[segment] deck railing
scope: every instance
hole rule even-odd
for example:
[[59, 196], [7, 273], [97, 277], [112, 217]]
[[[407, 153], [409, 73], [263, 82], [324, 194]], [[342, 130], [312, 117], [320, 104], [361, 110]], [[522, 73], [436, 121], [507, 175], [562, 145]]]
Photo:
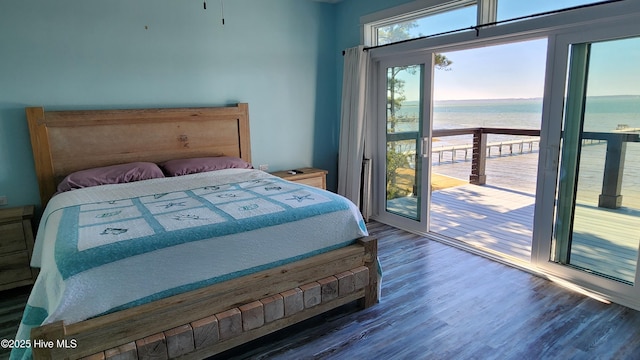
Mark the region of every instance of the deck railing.
[[[431, 132], [432, 138], [465, 135], [473, 135], [472, 146], [450, 147], [443, 149], [432, 149], [432, 155], [437, 152], [439, 161], [441, 161], [442, 151], [451, 151], [454, 159], [457, 151], [465, 151], [465, 161], [470, 150], [471, 154], [471, 172], [469, 178], [470, 184], [482, 185], [486, 183], [486, 162], [492, 147], [499, 147], [498, 152], [502, 152], [504, 146], [509, 146], [509, 151], [513, 154], [513, 144], [521, 143], [520, 152], [522, 152], [524, 143], [529, 143], [532, 151], [532, 144], [538, 140], [510, 141], [499, 143], [487, 143], [487, 134], [540, 137], [540, 130], [533, 129], [494, 128], [476, 127], [478, 128], [438, 129]], [[598, 203], [600, 207], [611, 208], [617, 208], [621, 206], [622, 200], [621, 190], [622, 186], [622, 178], [627, 142], [640, 142], [640, 133], [628, 132], [624, 129], [611, 132], [582, 132], [582, 143], [607, 142], [607, 147], [602, 188]], [[401, 132], [387, 135], [387, 141], [416, 140], [416, 148], [419, 148], [420, 140], [417, 132]]]
[[[487, 157], [491, 155], [491, 148], [496, 147], [501, 155], [504, 146], [509, 146], [509, 150], [512, 155], [514, 144], [521, 144], [519, 151], [523, 152], [524, 143], [529, 143], [530, 151], [537, 140], [510, 141], [487, 144], [487, 134], [527, 136], [540, 138], [540, 130], [532, 129], [492, 128], [479, 127], [475, 128], [447, 129], [438, 129], [431, 132], [432, 138], [440, 138], [450, 136], [473, 135], [473, 141], [471, 146], [459, 146], [440, 149], [432, 149], [432, 155], [437, 152], [438, 162], [442, 160], [442, 151], [451, 151], [453, 159], [458, 151], [465, 151], [465, 161], [471, 150], [471, 173], [469, 177], [469, 184], [482, 185], [487, 182], [486, 169]], [[607, 146], [604, 171], [604, 176], [601, 193], [598, 199], [598, 206], [613, 209], [619, 208], [622, 204], [622, 175], [624, 171], [624, 161], [628, 142], [640, 142], [640, 135], [637, 129], [629, 129], [625, 128], [615, 130], [611, 132], [582, 132], [582, 144], [590, 144], [606, 142]], [[397, 133], [387, 134], [387, 141], [392, 142], [410, 140], [415, 140], [417, 149], [421, 148], [421, 139], [417, 132], [401, 132]]]
[[[432, 130], [432, 137], [442, 137], [464, 135], [473, 135], [472, 147], [471, 148], [472, 153], [471, 158], [472, 162], [471, 167], [471, 173], [469, 179], [470, 184], [482, 185], [486, 183], [486, 159], [489, 154], [491, 147], [487, 142], [487, 134], [527, 136], [540, 136], [540, 130], [532, 129], [489, 128], [478, 127], [480, 128], [444, 129]], [[502, 152], [502, 145], [500, 145], [499, 152]], [[493, 146], [497, 145], [491, 144]]]
[[[498, 152], [498, 156], [502, 156], [507, 151], [504, 149], [508, 149], [508, 154], [513, 156], [514, 152], [522, 154], [525, 152], [525, 147], [527, 152], [532, 152], [535, 144], [539, 143], [539, 138], [532, 138], [530, 139], [512, 140], [487, 143], [487, 156], [490, 158], [494, 150]], [[450, 152], [452, 161], [456, 160], [459, 152], [464, 153], [464, 161], [468, 159], [470, 151], [473, 149], [473, 145], [466, 144], [468, 145], [444, 146], [432, 149], [431, 154], [438, 154], [438, 164], [442, 163], [445, 154]]]

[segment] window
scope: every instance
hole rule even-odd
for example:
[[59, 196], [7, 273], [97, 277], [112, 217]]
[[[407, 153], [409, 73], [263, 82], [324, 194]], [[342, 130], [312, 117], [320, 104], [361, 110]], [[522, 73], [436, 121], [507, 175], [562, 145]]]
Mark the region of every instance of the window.
[[409, 39], [417, 38], [422, 36], [442, 33], [463, 28], [467, 28], [475, 25], [477, 9], [475, 4], [462, 4], [464, 5], [450, 9], [437, 9], [428, 11], [428, 14], [409, 20], [394, 23], [389, 25], [377, 27], [376, 32], [377, 45], [381, 45]]
[[381, 20], [366, 21], [365, 31], [369, 36], [370, 40], [365, 39], [365, 43], [372, 46], [387, 44], [404, 40], [442, 33], [463, 28], [467, 28], [475, 25], [477, 16], [477, 7], [476, 0], [455, 0], [440, 5], [431, 7], [394, 15], [385, 13], [373, 17]]
[[427, 36], [431, 36], [470, 28], [478, 24], [498, 22], [535, 14], [602, 2], [602, 0], [538, 0], [534, 1], [512, 0], [455, 0], [453, 1], [444, 1], [439, 5], [425, 8], [401, 6], [368, 16], [361, 19], [364, 24], [365, 44], [371, 46], [383, 45], [400, 41]]

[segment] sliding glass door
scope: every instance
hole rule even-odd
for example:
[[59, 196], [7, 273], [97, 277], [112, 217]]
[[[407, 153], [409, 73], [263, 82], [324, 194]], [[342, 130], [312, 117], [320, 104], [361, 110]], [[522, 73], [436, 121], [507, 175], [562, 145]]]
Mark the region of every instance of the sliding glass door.
[[[375, 152], [373, 157], [374, 187], [374, 219], [412, 232], [435, 235], [440, 239], [451, 236], [437, 232], [446, 226], [472, 227], [471, 240], [482, 237], [491, 243], [488, 231], [474, 231], [480, 226], [512, 231], [505, 240], [512, 241], [516, 233], [526, 233], [531, 242], [531, 263], [516, 262], [501, 253], [500, 258], [591, 291], [615, 302], [640, 310], [640, 274], [638, 265], [640, 248], [640, 71], [640, 29], [637, 25], [638, 9], [633, 2], [623, 1], [616, 4], [602, 5], [601, 10], [573, 10], [563, 15], [552, 15], [469, 33], [428, 37], [419, 40], [369, 50], [372, 58], [374, 102]], [[487, 134], [503, 135], [514, 128], [516, 121], [506, 119], [499, 128], [490, 129], [487, 125], [473, 125], [473, 144], [462, 149], [437, 142], [434, 148], [431, 143], [445, 136], [459, 136], [462, 129], [443, 129], [438, 126], [439, 103], [434, 101], [442, 90], [442, 82], [433, 82], [437, 56], [476, 50], [470, 64], [484, 63], [483, 50], [498, 49], [497, 45], [515, 46], [527, 42], [517, 53], [524, 58], [501, 65], [493, 76], [486, 71], [470, 72], [459, 88], [460, 93], [469, 91], [472, 81], [482, 80], [480, 99], [504, 100], [503, 96], [487, 96], [492, 88], [499, 89], [497, 75], [508, 76], [514, 86], [505, 96], [518, 98], [519, 103], [537, 100], [542, 110], [532, 117], [541, 121], [540, 129], [517, 129], [519, 136], [539, 137], [536, 176], [529, 176], [536, 192], [511, 189], [519, 198], [528, 197], [526, 204], [509, 199], [501, 202], [496, 195], [485, 201], [478, 190], [497, 190], [486, 180], [487, 158], [491, 158], [491, 144]], [[451, 197], [458, 202], [462, 199], [505, 220], [497, 225], [481, 213], [476, 223], [470, 221], [472, 212], [453, 206], [449, 212], [456, 219], [442, 226], [438, 220], [438, 192], [431, 197], [432, 178], [438, 179], [442, 166], [434, 164], [431, 155], [438, 152], [450, 154], [450, 165], [460, 157], [471, 164], [469, 181], [482, 186]], [[527, 64], [529, 53], [538, 43], [546, 47], [543, 95], [520, 95], [532, 71], [514, 72], [514, 66]], [[464, 75], [467, 68], [461, 58], [453, 59], [452, 75]], [[517, 166], [509, 166], [509, 179], [524, 174]], [[498, 142], [496, 157], [503, 161], [504, 142]], [[521, 145], [517, 165], [525, 164]], [[522, 180], [512, 180], [508, 185], [522, 187]], [[430, 225], [429, 211], [432, 205], [435, 211]], [[441, 163], [441, 156], [435, 155], [435, 163]], [[469, 148], [478, 150], [469, 155]]]
[[429, 184], [429, 167], [431, 115], [431, 90], [433, 59], [431, 53], [424, 56], [396, 58], [380, 61], [378, 68], [378, 114], [385, 116], [378, 123], [378, 159], [384, 159], [384, 163], [379, 163], [377, 167], [385, 169], [377, 175], [379, 193], [385, 193], [378, 203], [378, 220], [415, 232], [425, 232], [428, 227], [428, 214], [429, 192], [425, 184]]
[[[556, 246], [552, 257], [553, 261], [616, 280], [630, 285], [634, 285], [640, 239], [640, 182], [637, 176], [640, 169], [638, 147], [640, 140], [640, 95], [640, 84], [633, 82], [629, 88], [630, 94], [617, 95], [620, 84], [613, 88], [606, 88], [612, 84], [601, 76], [611, 77], [610, 71], [600, 66], [611, 66], [602, 60], [614, 53], [625, 58], [635, 56], [634, 64], [640, 61], [639, 52], [635, 50], [640, 46], [640, 38], [591, 43], [572, 44], [569, 93], [565, 116], [566, 120], [562, 145], [561, 166], [566, 176], [560, 177], [556, 221]], [[629, 71], [638, 71], [634, 65]], [[626, 82], [625, 77], [617, 80]]]
[[546, 209], [540, 209], [539, 215], [553, 207], [551, 214], [545, 216], [552, 224], [548, 231], [539, 228], [537, 261], [539, 266], [546, 270], [622, 303], [637, 308], [640, 304], [640, 292], [638, 272], [638, 256], [640, 244], [640, 67], [640, 37], [627, 35], [625, 29], [620, 29], [621, 35], [599, 33], [559, 36], [556, 45], [556, 57], [566, 52], [566, 78], [554, 79], [554, 90], [564, 84], [565, 96], [560, 98], [557, 91], [550, 104], [558, 109], [560, 100], [564, 103], [561, 126], [548, 125], [550, 134], [558, 139], [558, 154], [559, 164], [555, 185], [548, 181], [544, 192], [547, 199], [554, 195], [554, 202], [546, 201]]

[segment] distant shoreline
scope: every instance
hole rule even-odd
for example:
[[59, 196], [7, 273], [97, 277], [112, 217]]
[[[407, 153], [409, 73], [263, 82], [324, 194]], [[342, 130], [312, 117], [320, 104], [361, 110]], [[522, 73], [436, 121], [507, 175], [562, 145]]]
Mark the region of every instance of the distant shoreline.
[[[448, 99], [434, 100], [434, 104], [443, 104], [457, 102], [455, 103], [468, 102], [492, 102], [515, 101], [541, 101], [544, 99], [541, 97], [534, 97], [532, 98], [499, 98], [477, 99]], [[640, 94], [636, 95], [630, 94], [623, 95], [596, 95], [586, 97], [589, 99], [631, 99], [636, 98], [640, 101]], [[409, 101], [404, 101], [403, 104], [409, 106], [414, 106], [418, 105], [419, 101], [417, 100], [413, 100]]]

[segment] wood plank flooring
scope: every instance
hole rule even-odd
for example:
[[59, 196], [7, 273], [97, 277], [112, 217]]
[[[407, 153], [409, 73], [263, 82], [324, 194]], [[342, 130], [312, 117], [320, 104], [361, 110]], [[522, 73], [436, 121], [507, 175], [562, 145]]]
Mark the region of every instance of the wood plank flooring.
[[[604, 304], [561, 287], [544, 279], [437, 242], [374, 222], [369, 224], [370, 233], [379, 238], [379, 256], [384, 272], [381, 303], [365, 310], [359, 310], [352, 304], [220, 355], [212, 359], [516, 359], [640, 359], [640, 312], [613, 304]], [[8, 293], [0, 293], [1, 316], [21, 312], [9, 304]], [[24, 299], [14, 295], [15, 301], [24, 303]]]
[[604, 304], [532, 275], [440, 243], [377, 223], [370, 223], [370, 233], [379, 237], [380, 258], [384, 272], [382, 301], [374, 307], [361, 311], [348, 306], [213, 359], [360, 359], [364, 358], [389, 359], [640, 359], [640, 312], [613, 304]]

